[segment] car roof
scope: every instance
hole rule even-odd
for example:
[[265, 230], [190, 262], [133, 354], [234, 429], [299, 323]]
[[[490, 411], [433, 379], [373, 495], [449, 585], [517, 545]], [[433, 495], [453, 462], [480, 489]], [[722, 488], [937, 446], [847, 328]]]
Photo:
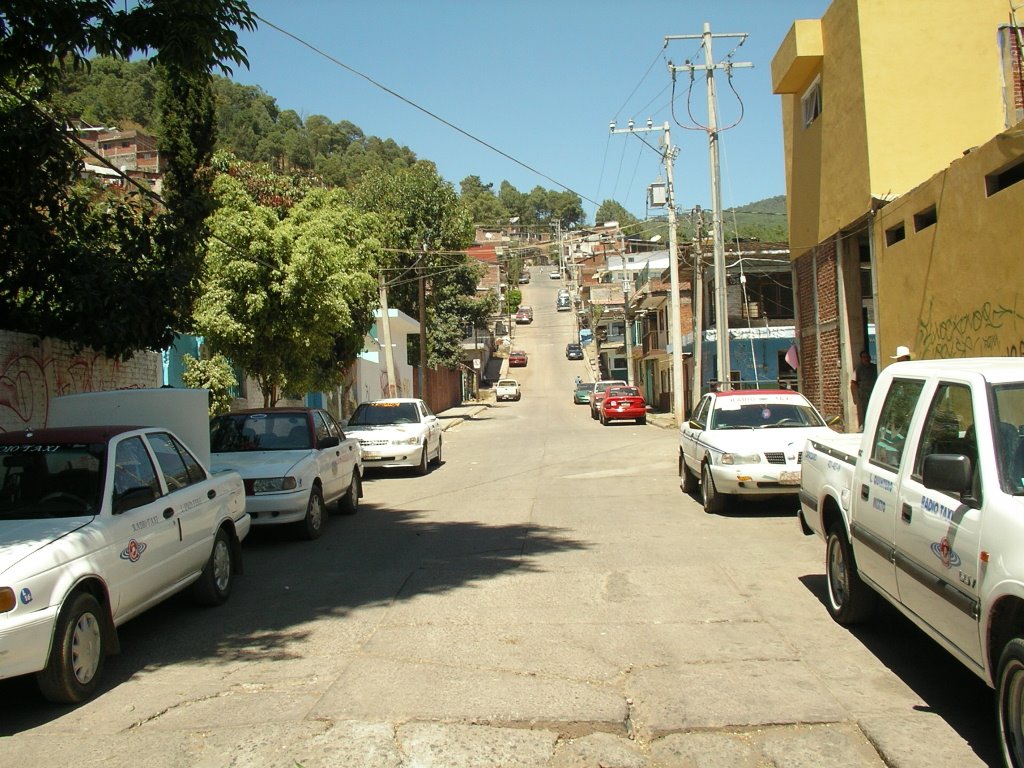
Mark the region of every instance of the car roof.
[[387, 403], [421, 403], [424, 401], [419, 398], [405, 398], [398, 397], [394, 398], [380, 398], [362, 404], [369, 405]]
[[271, 413], [278, 414], [287, 413], [304, 414], [323, 409], [301, 406], [284, 406], [282, 407], [258, 408], [237, 409], [221, 415], [227, 416], [240, 415], [263, 414]]
[[101, 426], [59, 427], [26, 430], [4, 433], [0, 433], [0, 445], [30, 444], [34, 445], [51, 444], [90, 443], [107, 442], [110, 438], [123, 433], [137, 430], [143, 427], [128, 425], [105, 425]]

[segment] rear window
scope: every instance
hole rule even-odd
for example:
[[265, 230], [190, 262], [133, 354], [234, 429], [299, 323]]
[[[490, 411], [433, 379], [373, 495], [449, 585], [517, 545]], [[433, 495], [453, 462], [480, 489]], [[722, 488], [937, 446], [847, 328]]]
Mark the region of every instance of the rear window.
[[499, 387], [513, 387], [518, 386], [517, 381], [513, 380], [501, 380], [497, 383]]

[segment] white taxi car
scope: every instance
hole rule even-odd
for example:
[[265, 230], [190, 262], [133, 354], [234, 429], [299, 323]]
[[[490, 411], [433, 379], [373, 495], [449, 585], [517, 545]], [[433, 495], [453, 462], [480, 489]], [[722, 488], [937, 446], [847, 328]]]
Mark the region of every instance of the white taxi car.
[[295, 407], [239, 410], [215, 417], [210, 424], [211, 448], [211, 465], [215, 470], [231, 469], [240, 473], [245, 483], [246, 507], [255, 525], [297, 524], [307, 539], [316, 539], [323, 533], [328, 506], [336, 504], [339, 512], [355, 514], [362, 494], [362, 464], [358, 441], [346, 435], [330, 413], [320, 408]]
[[783, 495], [797, 496], [800, 487], [802, 450], [807, 439], [833, 433], [811, 403], [799, 393], [789, 390], [740, 390], [725, 392], [711, 392], [704, 395], [690, 420], [680, 426], [678, 467], [680, 487], [688, 494], [700, 488], [704, 509], [711, 514], [723, 511], [728, 498], [735, 495], [769, 497]]
[[430, 464], [440, 465], [442, 458], [442, 431], [440, 421], [423, 400], [415, 398], [388, 398], [360, 404], [346, 424], [346, 434], [359, 440], [364, 466], [389, 468], [412, 467], [421, 475], [428, 473]]
[[0, 435], [0, 679], [34, 673], [45, 698], [60, 703], [78, 703], [92, 696], [99, 683], [106, 655], [119, 649], [116, 627], [188, 586], [200, 602], [219, 605], [228, 598], [235, 574], [241, 571], [240, 544], [250, 529], [241, 477], [236, 473], [210, 474], [176, 436], [166, 429], [110, 426], [51, 428]]

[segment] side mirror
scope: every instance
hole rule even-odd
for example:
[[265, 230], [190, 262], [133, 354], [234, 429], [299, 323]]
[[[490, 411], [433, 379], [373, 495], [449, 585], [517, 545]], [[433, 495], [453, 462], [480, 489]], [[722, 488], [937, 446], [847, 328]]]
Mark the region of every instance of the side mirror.
[[925, 487], [934, 490], [959, 496], [970, 492], [972, 487], [972, 468], [970, 459], [966, 456], [957, 454], [933, 454], [925, 456], [922, 471], [922, 480]]
[[842, 424], [842, 417], [839, 415], [834, 415], [826, 419], [826, 426], [833, 427]]
[[340, 439], [336, 436], [329, 436], [319, 440], [317, 444], [317, 449], [322, 450], [340, 445]]
[[703, 424], [695, 419], [690, 419], [688, 423], [689, 427], [693, 429], [697, 429], [698, 430], [703, 429]]

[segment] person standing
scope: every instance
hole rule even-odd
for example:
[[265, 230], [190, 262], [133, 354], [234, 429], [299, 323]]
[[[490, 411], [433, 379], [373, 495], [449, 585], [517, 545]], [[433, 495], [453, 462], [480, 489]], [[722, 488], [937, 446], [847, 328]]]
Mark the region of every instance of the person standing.
[[858, 421], [861, 432], [864, 428], [866, 411], [870, 396], [877, 379], [877, 368], [867, 350], [861, 350], [860, 355], [860, 360], [855, 368], [851, 384], [851, 388], [856, 402]]

